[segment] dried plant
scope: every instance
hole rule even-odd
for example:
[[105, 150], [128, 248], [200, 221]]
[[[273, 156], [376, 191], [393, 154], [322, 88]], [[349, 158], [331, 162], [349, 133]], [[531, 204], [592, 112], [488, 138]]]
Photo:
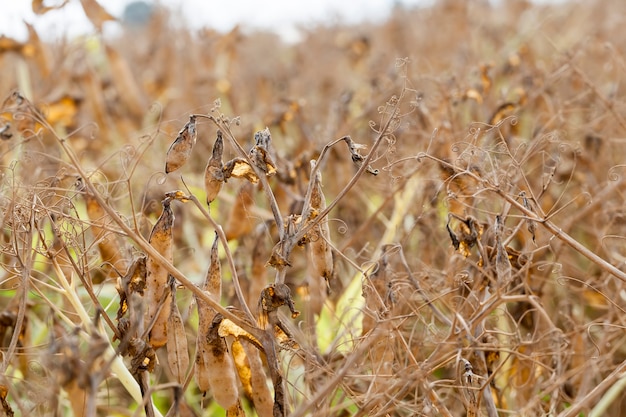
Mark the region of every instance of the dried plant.
[[[621, 34], [626, 6], [617, 0], [545, 6], [512, 0], [496, 4], [450, 0], [412, 11], [398, 7], [384, 24], [322, 25], [304, 31], [302, 41], [288, 46], [269, 33], [190, 31], [158, 7], [144, 28], [123, 26], [122, 35], [103, 36], [102, 25], [116, 19], [92, 0], [80, 2], [99, 33], [72, 43], [45, 43], [31, 26], [27, 42], [0, 37], [1, 90], [6, 96], [0, 107], [0, 213], [2, 222], [0, 300], [0, 407], [4, 415], [159, 416], [374, 416], [621, 415], [625, 397], [624, 303], [626, 289], [623, 157], [625, 40]], [[37, 14], [66, 6], [33, 1]]]

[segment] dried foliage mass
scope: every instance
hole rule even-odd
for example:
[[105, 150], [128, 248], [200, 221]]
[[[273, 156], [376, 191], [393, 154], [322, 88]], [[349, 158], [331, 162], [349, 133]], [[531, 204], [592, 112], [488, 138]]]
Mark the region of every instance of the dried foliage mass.
[[[521, 0], [496, 2], [447, 0], [413, 10], [397, 7], [385, 23], [348, 26], [329, 24], [304, 29], [302, 41], [287, 45], [272, 34], [235, 28], [229, 33], [188, 30], [178, 17], [155, 6], [147, 24], [121, 22], [95, 0], [79, 1], [98, 32], [90, 37], [46, 43], [31, 25], [25, 43], [0, 36], [0, 148], [0, 266], [0, 408], [3, 415], [145, 416], [481, 416], [514, 415], [537, 416], [622, 415], [626, 402], [626, 312], [624, 136], [626, 131], [624, 1], [608, 0], [540, 5]], [[43, 14], [68, 4], [32, 0], [33, 12]], [[101, 34], [109, 23], [123, 28], [115, 37]]]

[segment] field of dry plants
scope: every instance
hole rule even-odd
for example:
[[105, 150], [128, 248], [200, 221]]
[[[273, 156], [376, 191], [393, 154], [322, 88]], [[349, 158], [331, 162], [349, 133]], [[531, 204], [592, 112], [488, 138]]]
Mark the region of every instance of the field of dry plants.
[[[284, 44], [276, 35], [237, 28], [226, 34], [189, 30], [177, 15], [157, 9], [145, 28], [126, 26], [120, 34], [47, 42], [30, 26], [26, 43], [0, 37], [0, 404], [5, 416], [509, 416], [621, 416], [626, 412], [626, 79], [626, 1], [598, 0], [546, 6], [515, 0], [499, 2], [448, 0], [416, 11], [397, 8], [386, 23], [343, 26], [332, 23], [306, 28], [299, 44]], [[117, 23], [93, 0], [81, 1], [95, 28]], [[33, 10], [46, 14], [44, 2], [33, 0]]]

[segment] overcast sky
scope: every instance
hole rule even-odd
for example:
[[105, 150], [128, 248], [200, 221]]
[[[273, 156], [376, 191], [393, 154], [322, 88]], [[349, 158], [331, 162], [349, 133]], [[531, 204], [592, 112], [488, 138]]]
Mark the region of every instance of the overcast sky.
[[[317, 22], [324, 20], [333, 19], [351, 23], [362, 20], [378, 21], [388, 16], [394, 4], [412, 5], [429, 4], [431, 0], [265, 0], [162, 0], [158, 2], [181, 13], [194, 29], [205, 26], [228, 32], [237, 23], [263, 28], [279, 28], [284, 36], [293, 37], [296, 31], [296, 25]], [[24, 41], [28, 35], [22, 21], [34, 24], [40, 36], [51, 37], [73, 36], [90, 32], [92, 29], [82, 10], [79, 0], [70, 0], [68, 4], [60, 10], [49, 12], [42, 16], [35, 16], [31, 8], [31, 0], [3, 0], [2, 11], [0, 15], [0, 35], [6, 35]], [[113, 16], [120, 17], [130, 0], [98, 0]], [[62, 0], [45, 0], [44, 5], [50, 6], [62, 3]], [[146, 0], [154, 4], [156, 0]]]

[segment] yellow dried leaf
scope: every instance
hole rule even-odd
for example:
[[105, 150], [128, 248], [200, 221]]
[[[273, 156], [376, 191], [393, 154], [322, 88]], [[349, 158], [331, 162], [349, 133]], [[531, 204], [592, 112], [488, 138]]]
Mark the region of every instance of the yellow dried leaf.
[[465, 92], [464, 97], [467, 98], [472, 99], [478, 103], [478, 104], [482, 104], [483, 100], [482, 95], [475, 89], [470, 89]]
[[259, 179], [255, 172], [246, 160], [242, 158], [237, 157], [227, 162], [224, 166], [223, 173], [224, 171], [224, 179], [226, 180], [231, 177], [236, 178], [242, 178], [247, 180], [254, 184], [258, 183]]
[[244, 391], [248, 397], [252, 398], [253, 394], [252, 381], [252, 371], [249, 365], [246, 353], [243, 347], [242, 342], [238, 339], [234, 339], [230, 345], [230, 349], [238, 375]]
[[59, 125], [66, 127], [73, 125], [75, 117], [78, 111], [76, 100], [68, 96], [64, 96], [59, 100], [46, 106], [46, 119], [52, 126]]
[[268, 385], [267, 378], [261, 357], [261, 351], [251, 344], [241, 339], [242, 346], [246, 354], [247, 363], [251, 371], [251, 378], [250, 383], [252, 391], [251, 397], [257, 413], [259, 417], [273, 417], [273, 410], [274, 400]]
[[242, 338], [248, 340], [262, 350], [262, 345], [255, 337], [245, 330], [230, 320], [225, 318], [221, 322], [219, 326], [218, 331], [219, 336], [223, 338], [231, 336], [237, 338]]

